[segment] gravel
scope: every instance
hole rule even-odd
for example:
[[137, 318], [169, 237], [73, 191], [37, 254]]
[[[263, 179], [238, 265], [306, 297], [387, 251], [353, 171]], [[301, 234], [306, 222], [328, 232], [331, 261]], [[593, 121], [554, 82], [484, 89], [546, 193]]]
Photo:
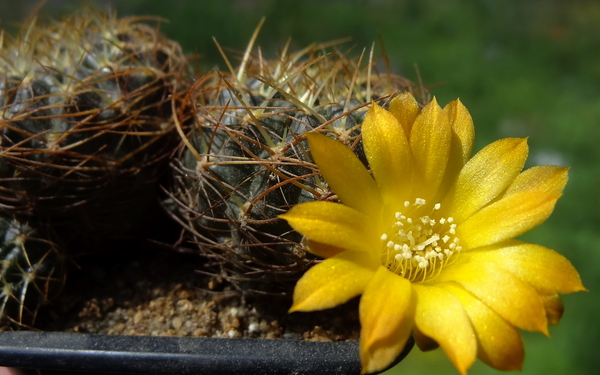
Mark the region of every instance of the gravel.
[[286, 339], [321, 341], [357, 340], [359, 336], [358, 303], [356, 299], [336, 308], [317, 312], [287, 314], [291, 301], [289, 295], [243, 292], [223, 279], [197, 272], [202, 266], [202, 259], [196, 255], [182, 254], [156, 250], [133, 251], [129, 254], [109, 252], [86, 257], [84, 263], [78, 264], [79, 270], [71, 274], [66, 287], [60, 298], [42, 312], [38, 327], [46, 331], [80, 332], [116, 335], [182, 336], [201, 337]]

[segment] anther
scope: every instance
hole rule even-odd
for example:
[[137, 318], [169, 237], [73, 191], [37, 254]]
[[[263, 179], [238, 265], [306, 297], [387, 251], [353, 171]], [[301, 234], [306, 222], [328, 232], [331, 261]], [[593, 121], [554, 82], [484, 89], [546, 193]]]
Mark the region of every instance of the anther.
[[[452, 217], [439, 217], [435, 219], [427, 215], [422, 214], [411, 217], [397, 210], [391, 225], [392, 231], [389, 235], [385, 232], [380, 237], [384, 244], [382, 256], [387, 267], [394, 272], [411, 280], [425, 280], [439, 273], [440, 268], [445, 266], [449, 262], [449, 258], [462, 250], [456, 237], [457, 225]], [[416, 197], [414, 201], [404, 201], [403, 205], [407, 208], [415, 206], [414, 210], [419, 213], [419, 207], [427, 204], [426, 199]], [[436, 203], [431, 211], [431, 216], [436, 216], [435, 210], [441, 210], [441, 203]]]

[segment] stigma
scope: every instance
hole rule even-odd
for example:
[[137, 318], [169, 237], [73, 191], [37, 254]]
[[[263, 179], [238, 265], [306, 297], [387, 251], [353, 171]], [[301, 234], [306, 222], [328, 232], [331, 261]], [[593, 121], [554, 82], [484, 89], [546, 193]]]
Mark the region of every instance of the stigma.
[[436, 276], [444, 266], [462, 250], [459, 239], [456, 235], [456, 225], [452, 216], [442, 217], [438, 212], [441, 207], [441, 203], [435, 203], [428, 212], [426, 199], [416, 198], [414, 202], [405, 201], [403, 205], [404, 210], [395, 212], [389, 229], [381, 235], [382, 248], [381, 259], [383, 265], [393, 272], [412, 281], [421, 282]]

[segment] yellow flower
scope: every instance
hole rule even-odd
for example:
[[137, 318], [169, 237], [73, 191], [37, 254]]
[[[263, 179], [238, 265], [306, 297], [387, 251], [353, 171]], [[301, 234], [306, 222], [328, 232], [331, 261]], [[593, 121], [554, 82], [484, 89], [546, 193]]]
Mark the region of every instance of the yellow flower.
[[520, 369], [523, 361], [523, 346], [518, 328], [547, 334], [547, 324], [557, 324], [562, 314], [561, 294], [584, 290], [577, 272], [565, 258], [548, 248], [512, 239], [543, 222], [551, 213], [567, 182], [567, 169], [554, 166], [539, 166], [522, 171], [528, 152], [526, 139], [507, 138], [496, 141], [471, 158], [474, 132], [471, 116], [458, 99], [441, 109], [435, 99], [421, 110], [412, 95], [404, 93], [392, 100], [388, 111], [374, 104], [366, 115], [362, 128], [363, 144], [370, 168], [370, 173], [347, 146], [320, 134], [307, 133], [310, 150], [323, 176], [342, 203], [317, 201], [297, 205], [281, 217], [307, 238], [309, 251], [327, 259], [310, 269], [296, 284], [292, 311], [310, 311], [331, 308], [361, 294], [359, 313], [361, 324], [360, 354], [363, 373], [378, 371], [387, 367], [401, 351], [411, 333], [422, 350], [441, 347], [460, 373], [464, 374], [477, 357], [492, 367], [502, 370]]

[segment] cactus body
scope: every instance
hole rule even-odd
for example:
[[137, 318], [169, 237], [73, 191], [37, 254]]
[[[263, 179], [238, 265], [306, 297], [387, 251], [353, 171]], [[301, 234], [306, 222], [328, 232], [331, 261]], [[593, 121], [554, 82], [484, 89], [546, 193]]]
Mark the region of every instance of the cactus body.
[[169, 120], [171, 108], [170, 95], [181, 88], [186, 61], [178, 44], [167, 39], [156, 29], [133, 18], [118, 19], [113, 14], [99, 14], [89, 11], [76, 14], [59, 22], [43, 24], [34, 21], [14, 39], [4, 35], [0, 51], [0, 118], [0, 206], [4, 211], [23, 215], [51, 217], [58, 222], [63, 217], [70, 224], [88, 220], [103, 220], [105, 224], [114, 221], [114, 212], [131, 214], [132, 205], [144, 205], [149, 182], [156, 181], [160, 171], [172, 148], [172, 126]]
[[65, 256], [62, 249], [47, 239], [49, 237], [42, 227], [35, 228], [31, 225], [5, 215], [0, 215], [0, 323], [8, 321], [22, 325], [33, 325], [39, 307], [59, 292], [63, 284], [65, 276]]
[[373, 99], [383, 104], [398, 91], [412, 88], [411, 83], [402, 77], [378, 72], [373, 61], [361, 64], [361, 58], [349, 59], [337, 50], [326, 49], [322, 46], [312, 46], [296, 53], [284, 54], [274, 61], [247, 53], [236, 72], [207, 74], [189, 99], [194, 108], [194, 123], [184, 142], [186, 146], [174, 164], [176, 187], [173, 197], [178, 206], [178, 215], [203, 253], [213, 257], [222, 267], [223, 274], [233, 276], [243, 274], [245, 279], [278, 278], [285, 284], [285, 280], [295, 281], [311, 262], [301, 243], [302, 237], [276, 216], [284, 213], [294, 205], [302, 202], [335, 198], [313, 163], [304, 136], [306, 132], [322, 132], [348, 145], [365, 163], [360, 134], [361, 124], [368, 106]]

